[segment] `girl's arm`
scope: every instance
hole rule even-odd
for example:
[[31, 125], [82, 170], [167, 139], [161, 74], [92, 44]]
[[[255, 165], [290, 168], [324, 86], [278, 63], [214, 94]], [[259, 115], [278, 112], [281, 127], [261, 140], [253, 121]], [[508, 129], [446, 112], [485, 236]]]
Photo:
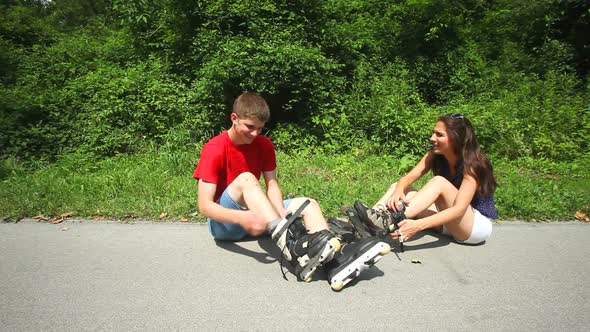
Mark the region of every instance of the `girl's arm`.
[[415, 220], [406, 219], [399, 224], [405, 241], [412, 237], [418, 232], [427, 229], [443, 225], [453, 221], [459, 220], [463, 218], [476, 192], [478, 185], [477, 180], [471, 175], [465, 173], [463, 179], [461, 186], [458, 191], [455, 199], [450, 207], [428, 217]]
[[418, 163], [414, 167], [411, 171], [401, 178], [398, 181], [395, 189], [391, 196], [386, 200], [386, 204], [387, 208], [397, 211], [401, 209], [401, 206], [397, 206], [397, 202], [401, 200], [407, 205], [411, 202], [406, 198], [405, 193], [410, 186], [412, 184], [420, 178], [427, 172], [431, 169], [432, 161], [434, 157], [434, 153], [430, 151], [425, 155], [424, 155]]

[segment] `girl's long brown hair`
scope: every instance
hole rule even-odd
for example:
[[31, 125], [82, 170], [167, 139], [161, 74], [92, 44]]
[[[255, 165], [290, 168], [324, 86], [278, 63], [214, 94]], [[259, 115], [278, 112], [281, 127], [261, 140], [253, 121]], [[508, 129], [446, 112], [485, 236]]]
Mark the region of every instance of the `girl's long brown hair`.
[[[497, 183], [493, 174], [493, 168], [487, 156], [482, 152], [476, 139], [473, 127], [471, 123], [466, 117], [457, 114], [440, 116], [437, 120], [445, 124], [451, 143], [454, 148], [456, 154], [463, 163], [463, 170], [478, 180], [478, 196], [483, 197], [491, 196], [496, 191]], [[443, 155], [436, 155], [433, 161], [432, 170], [435, 175], [439, 175], [447, 162]]]

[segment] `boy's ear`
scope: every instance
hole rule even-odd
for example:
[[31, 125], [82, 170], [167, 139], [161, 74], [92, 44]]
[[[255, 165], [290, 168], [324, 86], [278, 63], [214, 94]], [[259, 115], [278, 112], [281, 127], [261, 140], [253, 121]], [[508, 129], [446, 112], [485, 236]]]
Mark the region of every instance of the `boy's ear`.
[[233, 122], [237, 120], [238, 118], [237, 114], [232, 112], [230, 115], [230, 120]]

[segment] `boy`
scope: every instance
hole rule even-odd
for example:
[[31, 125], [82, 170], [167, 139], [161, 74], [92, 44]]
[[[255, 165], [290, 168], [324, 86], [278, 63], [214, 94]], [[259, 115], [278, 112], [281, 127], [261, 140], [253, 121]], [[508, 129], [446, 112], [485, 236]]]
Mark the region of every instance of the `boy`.
[[[220, 240], [238, 241], [249, 235], [256, 236], [268, 232], [281, 250], [285, 258], [295, 266], [295, 272], [298, 278], [309, 282], [317, 267], [331, 260], [341, 247], [340, 239], [330, 232], [319, 205], [316, 201], [303, 197], [284, 200], [276, 176], [276, 158], [273, 143], [267, 138], [259, 134], [270, 117], [269, 107], [263, 98], [253, 92], [244, 92], [234, 102], [230, 118], [232, 123], [231, 128], [214, 137], [203, 146], [199, 162], [192, 176], [197, 179], [198, 201], [199, 210], [207, 218], [209, 229], [215, 239]], [[260, 187], [259, 179], [262, 174], [265, 180], [266, 192]], [[346, 264], [362, 264], [348, 260]], [[300, 212], [303, 222], [297, 217]], [[371, 248], [377, 245], [371, 243]]]

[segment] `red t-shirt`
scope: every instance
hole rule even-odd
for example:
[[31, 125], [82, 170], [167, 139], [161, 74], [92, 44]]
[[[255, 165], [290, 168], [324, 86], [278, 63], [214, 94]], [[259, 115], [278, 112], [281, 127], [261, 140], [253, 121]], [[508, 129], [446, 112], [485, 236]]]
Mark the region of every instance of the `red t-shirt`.
[[276, 157], [274, 147], [269, 138], [262, 136], [257, 136], [251, 144], [241, 145], [235, 145], [231, 140], [226, 130], [220, 134], [210, 139], [203, 147], [201, 151], [200, 159], [193, 174], [194, 179], [201, 179], [207, 182], [217, 184], [214, 200], [217, 201], [220, 196], [230, 183], [232, 183], [237, 176], [244, 172], [250, 172], [259, 179], [262, 172], [272, 171], [276, 169]]

